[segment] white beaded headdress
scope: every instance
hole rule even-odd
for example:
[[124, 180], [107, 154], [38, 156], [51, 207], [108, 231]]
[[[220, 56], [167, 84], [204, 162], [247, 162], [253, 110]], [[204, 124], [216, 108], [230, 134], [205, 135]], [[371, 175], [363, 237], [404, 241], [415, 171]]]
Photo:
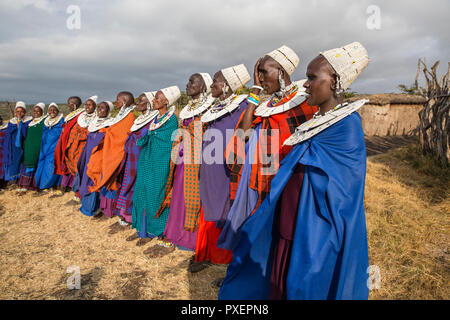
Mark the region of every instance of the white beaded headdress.
[[289, 75], [289, 76], [293, 74], [293, 73], [298, 66], [299, 62], [299, 58], [297, 54], [290, 48], [284, 45], [283, 46], [271, 52], [266, 54], [266, 56], [268, 56], [272, 58], [280, 64], [285, 70]]
[[235, 92], [242, 87], [251, 80], [251, 78], [249, 74], [247, 69], [243, 63], [239, 65], [223, 69], [221, 71], [228, 84], [233, 92]]
[[170, 106], [176, 102], [181, 96], [181, 93], [178, 87], [179, 86], [172, 86], [167, 88], [161, 89], [162, 92], [167, 99], [168, 101], [168, 106]]
[[45, 104], [42, 102], [37, 103], [34, 107], [39, 107], [42, 111], [44, 114]]
[[51, 102], [48, 107], [49, 110], [51, 106], [55, 107], [59, 112], [60, 110], [60, 109], [58, 105], [54, 102]]
[[25, 110], [26, 110], [26, 106], [24, 102], [22, 101], [17, 101], [16, 104], [15, 109], [19, 108], [19, 107], [24, 109]]
[[340, 87], [344, 90], [348, 88], [355, 79], [359, 76], [369, 63], [368, 51], [358, 42], [354, 42], [342, 47], [333, 49], [319, 53], [328, 61], [340, 78]]
[[206, 86], [206, 93], [209, 93], [211, 90], [211, 88], [210, 88], [213, 82], [212, 78], [211, 77], [208, 73], [199, 73], [203, 80]]
[[147, 98], [151, 106], [153, 106], [153, 99], [154, 99], [157, 92], [155, 91], [151, 91], [153, 92], [144, 92], [144, 94]]
[[91, 100], [95, 102], [96, 105], [97, 103], [98, 96], [92, 96], [90, 97], [85, 101], [90, 100]]
[[109, 106], [109, 110], [108, 115], [114, 108], [114, 106], [112, 102], [110, 101], [103, 101]]

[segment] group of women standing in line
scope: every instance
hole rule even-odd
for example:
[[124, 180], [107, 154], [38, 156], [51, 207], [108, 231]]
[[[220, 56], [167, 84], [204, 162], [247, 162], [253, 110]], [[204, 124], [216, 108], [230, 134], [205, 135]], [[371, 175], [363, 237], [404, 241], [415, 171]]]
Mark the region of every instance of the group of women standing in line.
[[[192, 98], [176, 117], [174, 104], [182, 94], [177, 86], [140, 94], [136, 103], [132, 93], [125, 91], [119, 93], [114, 104], [108, 100], [98, 103], [96, 95], [86, 99], [83, 109], [80, 97], [70, 97], [67, 102], [71, 112], [64, 119], [55, 103], [50, 104], [47, 116], [43, 116], [44, 108], [42, 102], [33, 108], [34, 119], [26, 116], [25, 103], [17, 102], [14, 118], [0, 132], [2, 150], [0, 178], [7, 181], [18, 180], [19, 192], [56, 187], [55, 198], [71, 187], [75, 195], [72, 203], [81, 203], [81, 213], [96, 218], [119, 216], [119, 221], [112, 226], [112, 232], [132, 227], [137, 232], [126, 239], [142, 246], [157, 237], [156, 244], [143, 252], [157, 258], [178, 249], [194, 251], [188, 270], [196, 273], [212, 263], [230, 264], [225, 280], [219, 278], [216, 284], [221, 285], [220, 299], [332, 299], [367, 299], [364, 274], [368, 262], [362, 199], [364, 191], [365, 151], [363, 135], [356, 111], [363, 104], [343, 104], [342, 93], [368, 64], [367, 52], [361, 44], [355, 43], [322, 53], [309, 64], [306, 80], [292, 81], [291, 76], [299, 64], [299, 58], [291, 48], [283, 46], [265, 55], [255, 63], [253, 84], [248, 95], [238, 93], [252, 78], [243, 64], [219, 70], [212, 79], [206, 72], [190, 75], [185, 92]], [[263, 90], [270, 96], [266, 99], [261, 94]], [[115, 107], [117, 115], [110, 116]]]
[[1, 126], [1, 133], [2, 157], [0, 161], [2, 161], [0, 180], [9, 181], [16, 181], [19, 187], [18, 191], [23, 192], [27, 190], [47, 190], [59, 183], [60, 177], [54, 173], [54, 158], [53, 153], [61, 133], [64, 121], [63, 117], [57, 104], [52, 102], [49, 106], [47, 114], [44, 116], [44, 109], [45, 105], [41, 103], [36, 104], [33, 109], [33, 117], [26, 116], [26, 107], [24, 102], [20, 101], [16, 103], [15, 112], [15, 117], [6, 124]]

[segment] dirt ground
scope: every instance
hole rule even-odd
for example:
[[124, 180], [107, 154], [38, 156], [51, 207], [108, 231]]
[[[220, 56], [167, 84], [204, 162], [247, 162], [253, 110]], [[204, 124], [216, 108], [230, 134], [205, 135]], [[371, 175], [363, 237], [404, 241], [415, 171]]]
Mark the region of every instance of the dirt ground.
[[[193, 253], [177, 250], [159, 259], [152, 259], [142, 253], [145, 248], [155, 245], [153, 241], [142, 247], [136, 247], [136, 241], [130, 242], [124, 240], [135, 231], [126, 230], [110, 235], [108, 231], [117, 218], [97, 221], [80, 213], [77, 205], [65, 205], [73, 196], [68, 193], [59, 198], [51, 199], [49, 194], [33, 197], [31, 191], [20, 198], [20, 204], [14, 191], [7, 191], [0, 195], [1, 212], [0, 227], [0, 299], [216, 299], [218, 291], [210, 286], [210, 282], [226, 273], [226, 266], [213, 266], [196, 274], [187, 273], [187, 266]], [[67, 280], [72, 274], [67, 272], [70, 266], [79, 266], [81, 276], [81, 290], [67, 290]]]
[[[192, 252], [177, 250], [161, 258], [153, 259], [143, 254], [144, 249], [154, 245], [153, 241], [143, 247], [137, 247], [135, 243], [124, 240], [135, 231], [127, 230], [109, 235], [110, 226], [118, 219], [95, 220], [80, 213], [77, 205], [66, 205], [73, 195], [68, 193], [61, 197], [52, 199], [49, 194], [33, 197], [31, 191], [20, 197], [11, 189], [0, 193], [0, 299], [217, 299], [218, 290], [210, 285], [211, 281], [226, 274], [226, 266], [215, 265], [193, 275], [186, 271]], [[395, 140], [367, 147], [374, 151], [368, 162], [365, 200], [369, 246], [370, 265], [379, 265], [381, 272], [381, 288], [370, 292], [370, 299], [450, 299], [449, 226], [449, 184], [445, 175], [435, 174], [437, 178], [426, 172], [421, 172], [407, 161], [408, 154], [406, 148], [385, 152], [390, 149], [412, 141], [401, 142]], [[67, 281], [71, 275], [67, 269], [72, 266], [79, 266], [81, 275], [81, 290], [71, 290], [67, 289]]]

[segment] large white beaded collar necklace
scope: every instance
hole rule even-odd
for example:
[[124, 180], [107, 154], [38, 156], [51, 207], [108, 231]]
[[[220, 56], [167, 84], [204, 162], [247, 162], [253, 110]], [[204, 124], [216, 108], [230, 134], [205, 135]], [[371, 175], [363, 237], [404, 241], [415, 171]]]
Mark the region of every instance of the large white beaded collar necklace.
[[77, 120], [78, 125], [83, 128], [87, 128], [91, 122], [92, 121], [93, 121], [96, 115], [95, 112], [90, 113], [92, 114], [86, 114], [88, 113], [84, 112], [82, 113], [81, 113]]
[[184, 120], [186, 119], [190, 119], [205, 112], [213, 103], [215, 99], [209, 94], [209, 95], [202, 93], [200, 97], [198, 99], [194, 99], [189, 102], [181, 111], [179, 115], [180, 119]]
[[239, 107], [242, 102], [249, 96], [245, 94], [241, 95], [232, 94], [231, 96], [226, 99], [222, 101], [217, 102], [203, 114], [201, 120], [204, 124], [218, 119], [224, 115], [232, 112]]
[[119, 111], [119, 112], [115, 117], [111, 118], [110, 119], [108, 122], [108, 126], [111, 126], [119, 122], [124, 119], [127, 115], [135, 109], [136, 105], [132, 105], [127, 107], [122, 107]]
[[131, 128], [130, 127], [130, 132], [134, 132], [138, 130], [146, 125], [156, 117], [156, 116], [160, 113], [156, 110], [147, 109], [146, 113], [144, 114], [139, 115], [135, 120]]
[[84, 111], [85, 111], [84, 106], [83, 108], [79, 108], [73, 111], [67, 115], [64, 119], [65, 123], [66, 123], [71, 120]]
[[348, 116], [362, 107], [366, 103], [370, 101], [366, 99], [361, 99], [349, 104], [349, 103], [340, 104], [323, 115], [321, 115], [317, 112], [312, 119], [303, 123], [297, 127], [294, 133], [287, 139], [285, 141], [283, 145], [291, 146], [307, 140], [311, 138], [332, 125]]
[[160, 117], [158, 116], [154, 117], [154, 118], [149, 127], [149, 131], [153, 131], [159, 128], [164, 124], [171, 118], [175, 111], [175, 106], [172, 106], [165, 114]]
[[29, 123], [28, 127], [32, 127], [37, 125], [46, 119], [47, 116], [48, 118], [48, 115], [43, 115], [43, 116], [35, 118]]
[[15, 124], [16, 126], [19, 122], [23, 122], [24, 123], [32, 120], [33, 118], [30, 116], [24, 116], [23, 118], [19, 120], [15, 117], [13, 118], [9, 121], [11, 124]]
[[[297, 106], [306, 100], [306, 96], [305, 89], [302, 85], [306, 82], [306, 78], [292, 83], [283, 90], [275, 93], [271, 95], [268, 99], [262, 102], [255, 110], [254, 116], [267, 117], [277, 114], [282, 113], [291, 109]], [[296, 95], [287, 101], [282, 104], [275, 107], [273, 106], [280, 102], [284, 98], [292, 94], [296, 92]]]
[[107, 115], [109, 116], [102, 118], [98, 117], [98, 115], [96, 115], [92, 121], [90, 123], [88, 127], [88, 131], [91, 132], [95, 132], [107, 126], [108, 126], [108, 122], [111, 118], [110, 114]]
[[45, 126], [50, 128], [59, 123], [59, 121], [63, 118], [63, 114], [60, 113], [59, 115], [54, 118], [52, 118], [49, 116], [45, 118], [44, 123]]

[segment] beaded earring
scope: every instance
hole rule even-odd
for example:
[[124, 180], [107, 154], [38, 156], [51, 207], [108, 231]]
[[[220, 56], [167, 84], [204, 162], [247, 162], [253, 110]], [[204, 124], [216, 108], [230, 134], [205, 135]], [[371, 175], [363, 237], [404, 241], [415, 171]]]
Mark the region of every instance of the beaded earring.
[[335, 75], [336, 88], [335, 89], [335, 94], [338, 96], [344, 92], [344, 90], [342, 88], [342, 82], [339, 76], [337, 75]]
[[228, 89], [228, 87], [226, 83], [225, 82], [222, 90], [222, 91], [224, 98], [226, 96]]
[[286, 87], [284, 79], [282, 78], [282, 74], [281, 70], [279, 70], [279, 74], [278, 79], [280, 86], [280, 91], [283, 91]]

